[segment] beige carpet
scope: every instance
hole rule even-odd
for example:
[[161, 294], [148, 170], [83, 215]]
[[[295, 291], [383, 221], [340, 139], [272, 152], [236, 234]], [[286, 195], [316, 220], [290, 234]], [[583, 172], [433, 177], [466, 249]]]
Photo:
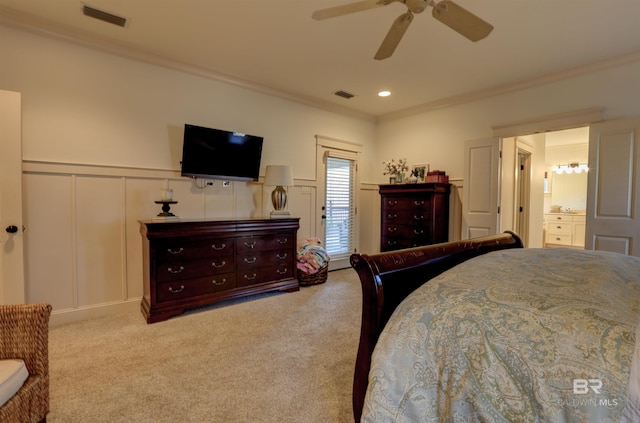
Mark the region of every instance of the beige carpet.
[[357, 276], [352, 269], [330, 272], [326, 284], [301, 288], [300, 292], [267, 294], [201, 309], [163, 322], [147, 325], [140, 313], [102, 318], [51, 328], [50, 336], [51, 411], [47, 419], [50, 423], [91, 422], [243, 422], [341, 423], [353, 421], [351, 402], [352, 378], [360, 326], [361, 292]]

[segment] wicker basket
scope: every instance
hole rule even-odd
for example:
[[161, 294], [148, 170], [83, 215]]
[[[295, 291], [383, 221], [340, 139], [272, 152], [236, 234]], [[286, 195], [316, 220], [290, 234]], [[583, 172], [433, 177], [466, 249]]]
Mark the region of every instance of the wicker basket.
[[297, 273], [299, 282], [301, 286], [307, 286], [325, 283], [327, 279], [328, 269], [328, 264], [322, 268], [315, 274], [308, 274], [304, 272], [299, 270]]

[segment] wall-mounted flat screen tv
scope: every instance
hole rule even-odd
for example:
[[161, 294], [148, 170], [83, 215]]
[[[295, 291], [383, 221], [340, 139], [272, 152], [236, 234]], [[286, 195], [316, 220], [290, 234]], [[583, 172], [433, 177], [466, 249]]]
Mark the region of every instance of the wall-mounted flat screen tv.
[[263, 141], [262, 137], [247, 134], [185, 124], [181, 170], [182, 176], [216, 179], [243, 180], [258, 180], [259, 174]]

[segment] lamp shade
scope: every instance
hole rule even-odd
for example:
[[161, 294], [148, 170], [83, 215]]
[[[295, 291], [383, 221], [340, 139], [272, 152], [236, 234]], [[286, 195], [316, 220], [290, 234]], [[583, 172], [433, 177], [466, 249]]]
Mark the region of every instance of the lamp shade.
[[264, 184], [274, 186], [293, 186], [293, 179], [291, 167], [287, 165], [267, 165]]

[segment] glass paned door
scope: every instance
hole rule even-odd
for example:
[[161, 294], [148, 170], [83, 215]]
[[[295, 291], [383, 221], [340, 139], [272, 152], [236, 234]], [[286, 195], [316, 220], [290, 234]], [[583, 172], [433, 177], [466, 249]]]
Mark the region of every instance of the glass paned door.
[[354, 242], [353, 238], [355, 214], [354, 194], [355, 164], [354, 160], [327, 156], [326, 163], [325, 220], [325, 247], [333, 260], [347, 258], [354, 250]]

